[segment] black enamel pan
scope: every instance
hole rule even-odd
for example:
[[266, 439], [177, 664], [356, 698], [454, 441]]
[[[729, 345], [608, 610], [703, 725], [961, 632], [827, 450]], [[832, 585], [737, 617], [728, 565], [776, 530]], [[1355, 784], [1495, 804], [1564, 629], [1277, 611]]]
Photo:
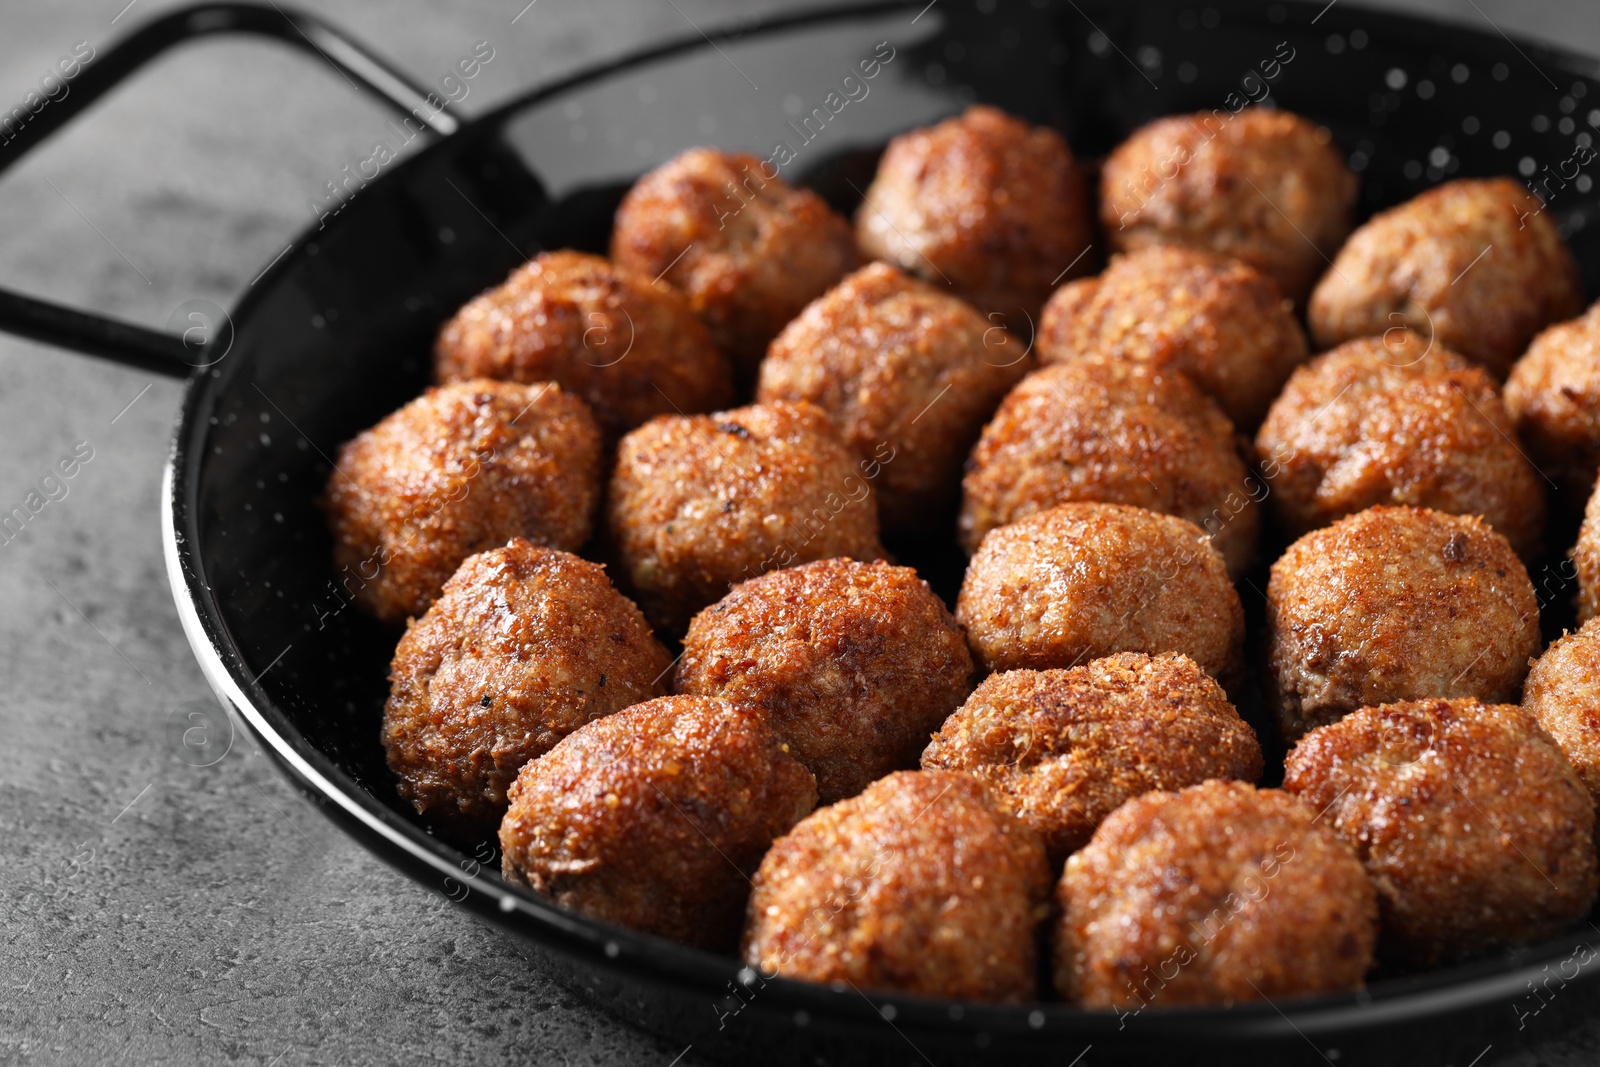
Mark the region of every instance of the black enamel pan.
[[[196, 35], [245, 32], [277, 38], [337, 67], [438, 139], [382, 173], [294, 242], [250, 285], [227, 321], [186, 340], [0, 291], [0, 329], [189, 380], [162, 488], [165, 561], [186, 634], [219, 699], [311, 800], [378, 857], [545, 950], [571, 980], [611, 1012], [708, 1055], [776, 1063], [986, 1062], [1007, 1063], [1209, 1062], [1469, 1064], [1557, 1034], [1594, 1006], [1598, 927], [1589, 924], [1540, 945], [1422, 976], [1376, 979], [1360, 994], [1223, 1008], [1091, 1014], [1057, 1003], [1001, 1008], [872, 995], [756, 976], [726, 959], [583, 919], [499, 880], [492, 852], [470, 855], [434, 837], [396, 796], [377, 738], [394, 634], [347, 605], [314, 501], [336, 447], [427, 386], [431, 337], [456, 307], [541, 248], [605, 249], [613, 209], [634, 177], [689, 146], [707, 143], [789, 155], [782, 172], [851, 211], [887, 137], [982, 100], [1061, 129], [1081, 156], [1101, 155], [1141, 122], [1168, 112], [1238, 108], [1264, 97], [1328, 124], [1363, 177], [1363, 213], [1404, 200], [1446, 177], [1518, 173], [1537, 184], [1578, 255], [1590, 294], [1600, 292], [1600, 208], [1582, 148], [1600, 120], [1600, 64], [1582, 56], [1354, 6], [1167, 0], [1148, 2], [915, 0], [788, 17], [670, 44], [533, 92], [478, 120], [460, 124], [385, 63], [315, 18], [247, 4], [189, 8], [146, 25], [83, 69], [66, 98], [43, 109], [0, 150], [1, 169], [152, 55]], [[947, 595], [955, 579], [945, 545], [897, 545]], [[860, 80], [860, 61], [878, 58], [875, 77]]]

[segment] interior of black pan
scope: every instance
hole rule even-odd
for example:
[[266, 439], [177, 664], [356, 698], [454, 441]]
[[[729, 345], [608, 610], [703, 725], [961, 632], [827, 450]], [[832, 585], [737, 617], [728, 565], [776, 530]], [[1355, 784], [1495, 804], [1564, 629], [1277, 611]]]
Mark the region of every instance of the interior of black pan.
[[[365, 790], [403, 816], [377, 742], [388, 662], [398, 633], [371, 621], [349, 602], [349, 576], [334, 572], [322, 519], [315, 506], [338, 446], [428, 385], [431, 337], [457, 306], [542, 248], [605, 250], [614, 206], [631, 179], [686, 147], [708, 143], [770, 154], [779, 142], [795, 150], [784, 176], [816, 187], [842, 212], [853, 208], [887, 137], [983, 100], [1061, 130], [1082, 157], [1098, 158], [1145, 119], [1172, 112], [1234, 108], [1260, 98], [1326, 122], [1363, 180], [1362, 214], [1398, 202], [1447, 177], [1512, 174], [1538, 181], [1582, 265], [1589, 294], [1600, 293], [1600, 200], [1576, 153], [1600, 121], [1600, 90], [1591, 65], [1485, 34], [1422, 26], [1341, 3], [1322, 12], [1307, 5], [1158, 2], [1129, 5], [947, 0], [918, 12], [920, 5], [746, 36], [614, 71], [505, 110], [382, 177], [312, 231], [243, 301], [234, 348], [205, 383], [197, 494], [197, 547], [224, 626], [259, 682], [297, 730]], [[945, 532], [894, 547], [949, 599], [959, 582], [961, 559]], [[1564, 624], [1568, 597], [1558, 560], [1571, 531], [1552, 532], [1552, 557], [1537, 576], [1552, 628]], [[871, 81], [860, 80], [859, 61], [884, 54], [893, 51]], [[828, 94], [858, 95], [847, 74], [869, 89], [833, 114]], [[373, 136], [398, 148], [392, 127]], [[827, 106], [828, 122], [803, 121]]]

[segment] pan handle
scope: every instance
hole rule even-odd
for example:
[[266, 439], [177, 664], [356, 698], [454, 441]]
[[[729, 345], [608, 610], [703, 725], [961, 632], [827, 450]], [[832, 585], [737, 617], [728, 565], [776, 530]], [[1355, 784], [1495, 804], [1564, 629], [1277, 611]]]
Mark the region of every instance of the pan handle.
[[[433, 134], [448, 135], [458, 128], [457, 120], [443, 108], [446, 102], [422, 88], [339, 29], [316, 16], [269, 3], [207, 3], [179, 9], [141, 26], [97, 57], [71, 79], [69, 92], [38, 110], [0, 146], [0, 173], [18, 161], [24, 154], [152, 58], [178, 44], [202, 36], [241, 33], [277, 39], [328, 62], [354, 84]], [[205, 347], [190, 344], [178, 335], [135, 325], [0, 288], [0, 330], [179, 379], [209, 362]]]

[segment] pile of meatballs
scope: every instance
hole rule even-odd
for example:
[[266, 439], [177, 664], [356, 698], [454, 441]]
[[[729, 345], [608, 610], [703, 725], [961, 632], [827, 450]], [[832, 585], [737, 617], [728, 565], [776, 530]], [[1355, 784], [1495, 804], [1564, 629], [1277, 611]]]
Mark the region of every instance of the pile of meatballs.
[[[344, 446], [323, 496], [338, 565], [377, 573], [358, 596], [374, 617], [406, 628], [393, 657], [381, 738], [400, 794], [436, 833], [467, 845], [498, 839], [505, 877], [588, 917], [731, 955], [763, 973], [882, 992], [1005, 1002], [1050, 999], [1120, 1011], [1328, 993], [1546, 938], [1586, 916], [1598, 888], [1594, 794], [1600, 790], [1600, 622], [1543, 646], [1532, 568], [1544, 563], [1546, 513], [1580, 510], [1600, 467], [1600, 306], [1585, 315], [1576, 264], [1541, 202], [1513, 179], [1449, 181], [1352, 229], [1358, 182], [1325, 128], [1276, 108], [1164, 118], [1140, 129], [1095, 168], [1053, 131], [983, 106], [891, 140], [852, 223], [751, 155], [695, 148], [639, 179], [617, 209], [609, 258], [568, 250], [541, 253], [446, 322], [435, 343], [437, 386]], [[953, 611], [891, 548], [931, 540], [969, 557]], [[1570, 552], [1584, 620], [1600, 612], [1600, 496]], [[1240, 584], [1272, 557], [1262, 638], [1248, 647]], [[1258, 698], [1269, 751], [1285, 751], [1281, 788], [1263, 788], [1264, 745], [1237, 705]]]

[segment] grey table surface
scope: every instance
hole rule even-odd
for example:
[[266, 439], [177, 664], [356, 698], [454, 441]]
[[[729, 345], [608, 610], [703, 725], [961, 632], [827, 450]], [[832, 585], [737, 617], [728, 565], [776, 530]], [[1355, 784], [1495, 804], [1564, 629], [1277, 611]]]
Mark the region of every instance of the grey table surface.
[[[94, 456], [20, 536], [0, 547], [0, 1062], [29, 1063], [152, 1062], [249, 1064], [467, 1062], [696, 1064], [696, 1054], [633, 1031], [563, 990], [534, 952], [387, 868], [313, 811], [242, 736], [214, 766], [190, 766], [179, 738], [197, 701], [213, 700], [181, 633], [159, 552], [158, 487], [180, 385], [0, 335], [0, 510], [9, 509], [81, 441]], [[309, 218], [306, 204], [343, 165], [363, 157], [386, 116], [324, 67], [272, 45], [212, 41], [159, 61], [0, 180], [0, 284], [160, 326], [179, 303], [201, 297], [226, 306]], [[423, 79], [434, 79], [482, 39], [497, 50], [460, 109], [470, 115], [527, 87], [644, 44], [751, 12], [796, 6], [771, 0], [535, 0], [324, 0], [317, 8]], [[171, 4], [156, 0], [3, 0], [0, 4], [0, 103], [8, 107], [79, 40], [102, 47]], [[1600, 54], [1600, 6], [1589, 0], [1409, 0], [1399, 5]], [[1576, 1064], [1600, 1060], [1600, 1021], [1503, 1060], [1495, 1050], [1481, 1062]]]

